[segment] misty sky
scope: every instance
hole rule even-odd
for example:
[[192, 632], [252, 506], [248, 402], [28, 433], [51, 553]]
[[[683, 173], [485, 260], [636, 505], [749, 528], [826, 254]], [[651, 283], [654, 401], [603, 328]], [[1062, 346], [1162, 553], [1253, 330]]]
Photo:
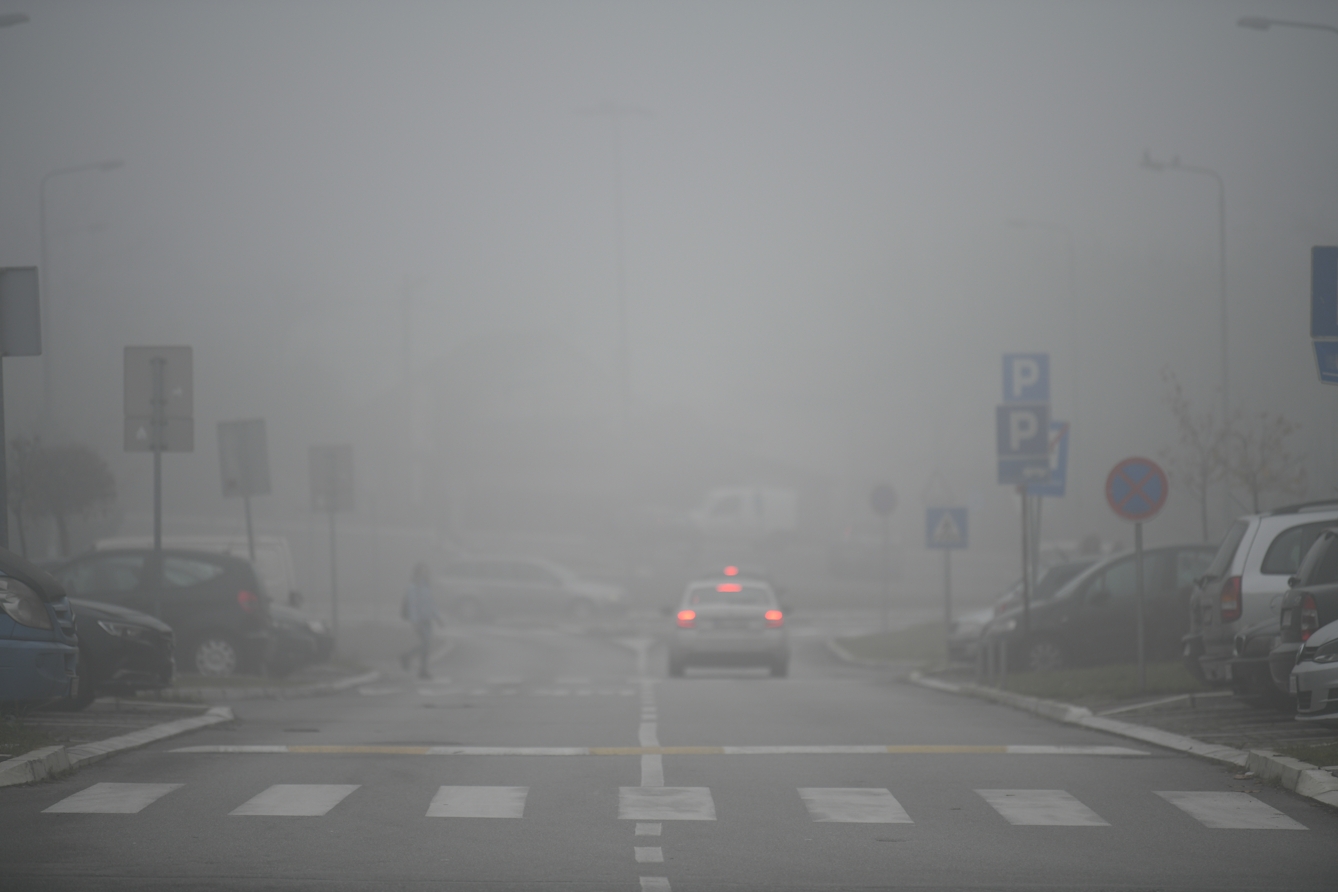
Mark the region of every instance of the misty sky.
[[[1128, 537], [1100, 498], [1106, 470], [1126, 454], [1159, 455], [1174, 439], [1159, 372], [1169, 366], [1204, 408], [1215, 406], [1219, 367], [1215, 187], [1207, 177], [1139, 169], [1143, 150], [1215, 168], [1226, 179], [1232, 390], [1240, 409], [1280, 411], [1305, 425], [1296, 447], [1310, 456], [1311, 497], [1333, 491], [1338, 393], [1318, 384], [1307, 336], [1310, 246], [1338, 243], [1338, 34], [1236, 28], [1244, 13], [1338, 24], [1334, 3], [1122, 2], [689, 3], [111, 2], [10, 4], [32, 21], [0, 32], [0, 264], [33, 266], [39, 260], [38, 181], [53, 169], [116, 158], [124, 168], [59, 176], [48, 181], [49, 329], [60, 358], [55, 411], [62, 431], [109, 454], [129, 511], [148, 505], [149, 459], [120, 453], [121, 351], [126, 344], [185, 343], [195, 347], [197, 453], [168, 457], [169, 511], [233, 511], [218, 494], [215, 422], [265, 416], [277, 483], [271, 511], [305, 511], [307, 445], [344, 440], [360, 409], [400, 381], [406, 306], [413, 363], [422, 369], [468, 340], [520, 331], [562, 341], [610, 377], [616, 364], [612, 139], [608, 121], [577, 112], [613, 99], [649, 111], [621, 125], [633, 390], [639, 413], [678, 413], [712, 431], [730, 430], [761, 452], [859, 486], [883, 477], [901, 489], [908, 540], [920, 536], [919, 495], [936, 469], [985, 517], [1007, 517], [1011, 496], [994, 482], [993, 416], [1003, 351], [1050, 351], [1056, 418], [1076, 418], [1073, 496], [1048, 512], [1053, 534], [1093, 530]], [[10, 433], [33, 430], [40, 394], [39, 359], [5, 362]], [[1197, 537], [1195, 505], [1176, 494], [1150, 540]], [[1006, 225], [1017, 218], [1069, 227], [1076, 251], [1076, 302], [1070, 302], [1062, 233]]]

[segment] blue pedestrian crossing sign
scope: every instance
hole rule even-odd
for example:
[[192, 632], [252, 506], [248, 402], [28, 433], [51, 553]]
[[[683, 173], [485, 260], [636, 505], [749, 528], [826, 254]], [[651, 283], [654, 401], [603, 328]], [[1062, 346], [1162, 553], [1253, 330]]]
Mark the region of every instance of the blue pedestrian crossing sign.
[[945, 549], [966, 548], [968, 543], [967, 508], [937, 507], [926, 508], [926, 544], [929, 549]]
[[1322, 383], [1338, 384], [1338, 246], [1313, 246], [1312, 251], [1311, 336], [1314, 346], [1320, 379]]

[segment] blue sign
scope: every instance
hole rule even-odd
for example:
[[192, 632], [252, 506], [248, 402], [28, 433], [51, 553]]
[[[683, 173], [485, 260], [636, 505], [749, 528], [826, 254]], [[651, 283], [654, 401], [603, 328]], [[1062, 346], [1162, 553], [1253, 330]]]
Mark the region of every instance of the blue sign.
[[1032, 483], [1028, 485], [1028, 494], [1039, 496], [1060, 497], [1065, 496], [1069, 441], [1069, 422], [1051, 421], [1049, 430], [1050, 440], [1049, 465], [1049, 479], [1041, 483]]
[[1338, 339], [1338, 246], [1313, 246], [1312, 253], [1311, 339]]
[[998, 484], [1018, 486], [1043, 483], [1049, 479], [1050, 471], [1048, 456], [1018, 458], [998, 458]]
[[1025, 402], [1030, 403], [1049, 403], [1049, 354], [1039, 353], [1037, 354], [1003, 354], [1003, 403]]
[[1108, 503], [1114, 512], [1126, 520], [1143, 521], [1157, 514], [1165, 503], [1169, 490], [1169, 483], [1163, 470], [1154, 462], [1145, 458], [1136, 457], [1126, 459], [1115, 466], [1108, 476], [1106, 484], [1106, 495]]
[[929, 549], [943, 549], [966, 548], [968, 543], [967, 526], [967, 508], [937, 508], [931, 507], [926, 509], [926, 544]]
[[1049, 404], [1029, 405], [1004, 405], [996, 407], [996, 432], [997, 454], [1000, 459], [1022, 458], [1027, 457], [1043, 459], [1048, 467], [1049, 443]]
[[1331, 341], [1315, 340], [1314, 344], [1320, 379], [1322, 383], [1338, 384], [1338, 341]]

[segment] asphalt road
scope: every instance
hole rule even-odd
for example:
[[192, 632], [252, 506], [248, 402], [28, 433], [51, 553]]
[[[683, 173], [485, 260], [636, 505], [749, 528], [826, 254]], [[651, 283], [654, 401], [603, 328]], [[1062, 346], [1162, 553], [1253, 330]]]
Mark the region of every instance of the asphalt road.
[[0, 889], [266, 889], [635, 890], [924, 888], [929, 889], [1338, 889], [1338, 814], [1278, 789], [1235, 779], [1227, 769], [1139, 744], [893, 681], [881, 673], [836, 664], [815, 633], [796, 639], [791, 678], [782, 680], [742, 671], [665, 679], [662, 651], [644, 639], [587, 637], [558, 629], [470, 629], [426, 683], [393, 670], [383, 682], [335, 697], [235, 704], [238, 721], [125, 754], [55, 782], [0, 791]]

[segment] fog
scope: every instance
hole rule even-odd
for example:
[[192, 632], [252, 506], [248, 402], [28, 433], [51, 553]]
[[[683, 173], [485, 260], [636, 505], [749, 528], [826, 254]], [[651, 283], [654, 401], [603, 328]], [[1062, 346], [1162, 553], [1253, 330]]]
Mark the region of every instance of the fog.
[[[0, 31], [0, 266], [37, 266], [43, 254], [39, 186], [50, 171], [113, 160], [125, 166], [49, 177], [45, 189], [44, 331], [54, 370], [50, 423], [42, 419], [42, 359], [12, 358], [4, 366], [8, 433], [89, 443], [111, 463], [119, 495], [114, 509], [79, 526], [78, 541], [150, 530], [151, 459], [122, 451], [121, 355], [125, 345], [190, 344], [194, 349], [196, 451], [163, 458], [166, 535], [241, 530], [241, 505], [220, 493], [217, 422], [265, 418], [274, 493], [253, 500], [258, 532], [291, 539], [302, 585], [320, 601], [328, 587], [325, 518], [310, 510], [309, 446], [353, 443], [358, 508], [340, 517], [341, 581], [356, 604], [396, 600], [411, 561], [460, 549], [542, 552], [613, 575], [658, 571], [660, 533], [716, 486], [772, 484], [800, 492], [799, 537], [772, 555], [817, 599], [832, 548], [876, 534], [867, 493], [880, 480], [897, 487], [898, 598], [925, 599], [924, 504], [948, 499], [972, 509], [963, 597], [985, 599], [1016, 575], [1017, 497], [995, 481], [994, 415], [1003, 352], [1049, 352], [1054, 417], [1074, 422], [1067, 496], [1045, 501], [1044, 539], [1131, 541], [1102, 496], [1107, 470], [1128, 454], [1161, 458], [1177, 437], [1161, 375], [1169, 369], [1203, 412], [1220, 401], [1216, 188], [1209, 177], [1141, 168], [1142, 155], [1211, 167], [1225, 180], [1232, 408], [1280, 413], [1303, 426], [1291, 445], [1306, 456], [1307, 492], [1267, 494], [1266, 505], [1330, 496], [1338, 479], [1338, 402], [1318, 381], [1308, 336], [1311, 246], [1338, 243], [1338, 44], [1326, 33], [1237, 28], [1240, 15], [1335, 22], [1331, 3], [912, 2], [901, 3], [28, 3], [30, 22]], [[1169, 505], [1146, 531], [1152, 544], [1200, 539], [1197, 503], [1173, 477]], [[619, 249], [623, 252], [630, 404], [624, 420], [619, 362]], [[1212, 498], [1212, 537], [1226, 520], [1218, 487]]]

